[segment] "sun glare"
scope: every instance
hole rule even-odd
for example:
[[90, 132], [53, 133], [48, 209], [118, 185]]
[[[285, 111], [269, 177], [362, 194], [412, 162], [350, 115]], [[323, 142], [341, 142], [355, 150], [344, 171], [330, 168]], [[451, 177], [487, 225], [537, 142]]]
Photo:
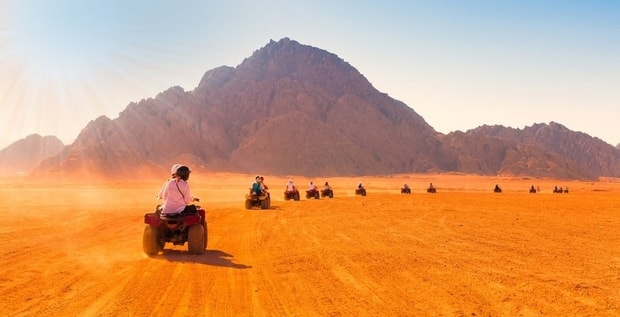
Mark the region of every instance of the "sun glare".
[[[89, 38], [89, 34], [96, 34], [96, 30], [87, 26], [94, 25], [87, 22], [92, 17], [78, 15], [61, 2], [44, 2], [33, 5], [9, 3], [3, 8], [0, 55], [0, 61], [3, 83], [0, 94], [4, 114], [2, 120], [3, 138], [0, 142], [15, 141], [27, 134], [36, 133], [56, 135], [62, 138], [79, 131], [72, 130], [67, 118], [78, 117], [85, 111], [98, 111], [91, 106], [85, 108], [81, 99], [86, 86], [94, 86], [92, 75], [98, 61], [102, 59], [102, 54], [96, 53], [101, 48], [97, 41]], [[63, 132], [71, 130], [68, 134]]]
[[90, 121], [104, 114], [114, 120], [128, 103], [150, 97], [172, 86], [183, 85], [183, 81], [198, 81], [201, 74], [194, 76], [194, 68], [183, 67], [189, 57], [200, 57], [202, 50], [193, 33], [204, 20], [203, 10], [198, 10], [193, 6], [182, 6], [172, 2], [153, 2], [146, 6], [141, 2], [99, 1], [71, 1], [67, 0], [49, 1], [24, 1], [0, 1], [0, 90], [0, 148], [34, 133], [58, 136], [64, 143], [71, 142]]
[[[136, 32], [127, 31], [128, 14], [118, 14], [119, 6], [97, 1], [44, 1], [36, 4], [10, 2], [0, 5], [2, 21], [0, 25], [0, 68], [3, 84], [0, 88], [0, 100], [2, 108], [0, 147], [33, 133], [58, 136], [65, 142], [70, 142], [88, 122], [102, 115], [115, 116], [119, 108], [131, 101], [124, 95], [110, 93], [107, 88], [112, 81], [116, 89], [126, 87], [131, 90], [131, 76], [127, 76], [127, 69], [136, 69], [130, 65], [126, 67], [128, 51], [134, 47], [126, 36], [136, 36]], [[114, 81], [114, 77], [123, 79]]]

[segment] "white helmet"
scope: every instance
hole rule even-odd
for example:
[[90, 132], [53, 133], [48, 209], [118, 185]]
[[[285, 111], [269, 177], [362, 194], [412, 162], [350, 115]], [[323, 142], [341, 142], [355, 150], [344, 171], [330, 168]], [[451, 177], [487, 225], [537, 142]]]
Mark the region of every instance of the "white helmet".
[[177, 172], [178, 168], [182, 166], [181, 164], [174, 164], [171, 168], [171, 175], [174, 176], [175, 176], [176, 172]]

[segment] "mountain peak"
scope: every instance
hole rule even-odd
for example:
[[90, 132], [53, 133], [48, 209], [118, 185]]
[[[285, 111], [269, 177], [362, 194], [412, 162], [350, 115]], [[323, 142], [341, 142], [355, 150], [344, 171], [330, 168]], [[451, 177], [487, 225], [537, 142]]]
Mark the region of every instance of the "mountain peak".
[[240, 72], [248, 72], [254, 74], [255, 78], [261, 80], [267, 79], [274, 80], [285, 78], [292, 80], [339, 87], [341, 90], [344, 83], [356, 83], [361, 81], [365, 86], [368, 82], [360, 72], [337, 55], [315, 47], [301, 44], [288, 38], [284, 38], [276, 42], [272, 40], [265, 46], [257, 50], [235, 69]]

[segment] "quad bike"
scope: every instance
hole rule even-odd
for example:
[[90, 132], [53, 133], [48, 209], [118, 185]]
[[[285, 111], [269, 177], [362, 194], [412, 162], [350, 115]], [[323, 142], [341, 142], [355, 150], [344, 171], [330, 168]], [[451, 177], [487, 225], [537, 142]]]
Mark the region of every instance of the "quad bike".
[[367, 196], [366, 195], [366, 189], [364, 188], [356, 188], [355, 191], [355, 195]]
[[402, 189], [401, 187], [401, 194], [411, 194], [411, 189], [407, 187], [408, 188], [403, 187]]
[[251, 193], [246, 194], [245, 199], [245, 208], [248, 209], [256, 208], [265, 209], [269, 209], [270, 207], [270, 196], [268, 192], [264, 192], [260, 195], [256, 195]]
[[144, 215], [144, 223], [146, 224], [143, 235], [143, 251], [150, 256], [156, 255], [159, 251], [163, 250], [166, 243], [169, 242], [175, 245], [184, 245], [187, 241], [188, 245], [188, 252], [192, 254], [200, 254], [206, 249], [208, 238], [206, 218], [206, 211], [199, 206], [195, 206], [195, 211], [185, 211], [180, 213], [170, 214], [163, 214], [159, 212], [148, 213]]
[[298, 190], [296, 189], [292, 191], [285, 191], [284, 194], [284, 199], [288, 201], [288, 200], [292, 199], [296, 201], [299, 201], [300, 199], [300, 195]]
[[431, 187], [427, 188], [427, 193], [436, 193], [436, 188], [434, 187]]
[[327, 197], [332, 198], [334, 197], [333, 190], [328, 188], [329, 189], [325, 189], [321, 190], [321, 197]]
[[320, 195], [319, 190], [315, 189], [308, 189], [310, 190], [306, 190], [306, 198], [309, 199], [315, 198], [316, 199], [320, 199]]
[[562, 187], [555, 187], [553, 191], [553, 193], [569, 193], [568, 188], [568, 186], [566, 189], [562, 189]]

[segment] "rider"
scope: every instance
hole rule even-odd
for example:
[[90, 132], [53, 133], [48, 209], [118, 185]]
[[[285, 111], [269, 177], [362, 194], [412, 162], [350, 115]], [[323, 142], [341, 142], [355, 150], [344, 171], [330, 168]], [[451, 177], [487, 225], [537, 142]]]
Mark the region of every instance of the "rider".
[[261, 176], [257, 175], [255, 178], [254, 183], [253, 182], [250, 188], [250, 191], [252, 195], [261, 195], [263, 191], [263, 188], [261, 184]]
[[250, 188], [250, 193], [253, 195], [259, 196], [268, 193], [268, 187], [264, 182], [264, 177], [259, 175], [255, 176], [255, 180], [252, 184]]
[[188, 167], [180, 164], [174, 164], [171, 169], [171, 178], [165, 182], [157, 196], [158, 199], [163, 199], [163, 203], [161, 211], [162, 214], [176, 214], [188, 210], [195, 209], [195, 205], [188, 205], [193, 201], [198, 201], [196, 197], [191, 196], [188, 181], [191, 171]]
[[331, 187], [327, 181], [326, 181], [324, 185], [323, 191], [324, 189], [324, 191], [331, 190]]
[[314, 191], [318, 190], [318, 186], [317, 186], [312, 182], [314, 181], [310, 181], [308, 188], [309, 191]]
[[288, 183], [285, 190], [287, 192], [295, 192], [297, 190], [295, 185], [294, 184], [292, 179], [289, 179]]
[[264, 181], [264, 177], [262, 176], [260, 176], [260, 185], [263, 193], [268, 193], [268, 187], [265, 183]]

